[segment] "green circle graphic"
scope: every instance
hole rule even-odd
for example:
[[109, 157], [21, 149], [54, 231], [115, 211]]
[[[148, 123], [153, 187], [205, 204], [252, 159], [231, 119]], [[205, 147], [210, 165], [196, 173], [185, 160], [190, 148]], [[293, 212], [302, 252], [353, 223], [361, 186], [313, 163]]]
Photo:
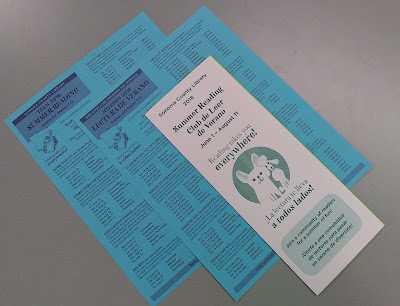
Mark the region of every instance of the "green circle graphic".
[[[234, 165], [232, 175], [234, 184], [238, 192], [246, 199], [254, 203], [260, 203], [254, 190], [250, 185], [239, 180], [236, 174], [238, 170], [248, 174], [254, 169], [251, 159], [251, 155], [255, 154], [259, 157], [263, 155], [267, 157], [268, 160], [278, 160], [278, 164], [273, 166], [276, 168], [282, 169], [286, 178], [290, 181], [290, 173], [288, 165], [286, 161], [279, 153], [272, 149], [265, 147], [254, 147], [243, 152], [237, 159]], [[277, 188], [281, 187], [281, 183], [273, 179], [271, 174], [270, 179]], [[280, 197], [284, 195], [284, 192]]]

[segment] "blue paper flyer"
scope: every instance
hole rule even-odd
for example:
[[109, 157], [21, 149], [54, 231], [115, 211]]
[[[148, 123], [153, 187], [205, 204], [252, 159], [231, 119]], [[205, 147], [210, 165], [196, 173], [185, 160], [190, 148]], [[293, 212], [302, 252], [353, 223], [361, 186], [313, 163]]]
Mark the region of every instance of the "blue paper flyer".
[[[144, 198], [135, 190], [133, 181], [128, 179], [114, 163], [113, 159], [108, 158], [76, 123], [76, 113], [99, 95], [103, 95], [109, 92], [123, 80], [133, 78], [140, 79], [141, 75], [132, 75], [134, 65], [166, 37], [143, 12], [79, 62], [48, 85], [5, 121], [44, 171], [128, 277], [150, 304], [157, 304], [171, 292], [201, 265], [197, 259]], [[121, 132], [111, 145], [118, 147], [128, 140], [127, 136]]]
[[[202, 8], [173, 33], [134, 68], [132, 74], [108, 92], [92, 99], [76, 117], [76, 122], [105, 153], [114, 161], [116, 166], [129, 177], [146, 200], [178, 235], [194, 254], [236, 301], [278, 260], [277, 255], [227, 202], [155, 127], [144, 114], [206, 58], [211, 54], [219, 60], [265, 106], [272, 111], [293, 134], [305, 145], [341, 180], [351, 187], [370, 167], [368, 161], [359, 153], [292, 90], [217, 18], [206, 8]], [[193, 98], [191, 86], [171, 100], [165, 111], [176, 103], [190, 103]], [[183, 127], [198, 134], [197, 122], [193, 121], [190, 125]], [[222, 147], [211, 159], [217, 160], [225, 151]], [[208, 125], [217, 124], [215, 118], [210, 116]], [[200, 77], [193, 82], [193, 87], [202, 81]]]

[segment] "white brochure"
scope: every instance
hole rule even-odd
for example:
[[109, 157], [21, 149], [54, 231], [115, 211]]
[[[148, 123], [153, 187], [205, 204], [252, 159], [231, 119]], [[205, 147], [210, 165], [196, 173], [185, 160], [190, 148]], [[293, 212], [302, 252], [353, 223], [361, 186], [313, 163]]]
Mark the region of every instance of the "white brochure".
[[275, 251], [315, 294], [319, 294], [349, 263], [385, 225], [358, 199], [315, 157], [213, 58], [209, 57], [145, 114], [148, 118]]

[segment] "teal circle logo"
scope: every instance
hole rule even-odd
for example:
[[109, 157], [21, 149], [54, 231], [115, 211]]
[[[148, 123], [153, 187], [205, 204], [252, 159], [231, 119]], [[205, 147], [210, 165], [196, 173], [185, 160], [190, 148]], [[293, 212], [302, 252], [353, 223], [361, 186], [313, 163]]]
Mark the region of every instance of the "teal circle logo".
[[234, 165], [232, 174], [234, 184], [238, 192], [246, 199], [254, 203], [261, 204], [267, 201], [274, 201], [280, 198], [285, 194], [290, 182], [290, 173], [288, 165], [286, 161], [279, 153], [272, 149], [265, 147], [254, 147], [243, 152], [237, 159]]

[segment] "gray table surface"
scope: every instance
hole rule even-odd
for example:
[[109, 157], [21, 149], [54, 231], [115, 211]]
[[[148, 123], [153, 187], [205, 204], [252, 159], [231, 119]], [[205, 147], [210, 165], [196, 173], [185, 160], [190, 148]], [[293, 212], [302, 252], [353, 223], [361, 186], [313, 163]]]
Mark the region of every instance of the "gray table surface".
[[[4, 119], [44, 86], [68, 68], [143, 10], [168, 35], [188, 18], [202, 5], [206, 5], [334, 127], [373, 163], [373, 169], [351, 189], [387, 226], [332, 283], [320, 296], [316, 297], [281, 260], [236, 304], [243, 305], [400, 305], [400, 205], [399, 200], [400, 176], [400, 1], [307, 0], [251, 1], [190, 1], [28, 0], [0, 0], [0, 120], [1, 149], [0, 272], [0, 305], [146, 305], [145, 300], [120, 269], [4, 123]], [[231, 298], [204, 268], [200, 268], [160, 304], [163, 305], [235, 305]]]

